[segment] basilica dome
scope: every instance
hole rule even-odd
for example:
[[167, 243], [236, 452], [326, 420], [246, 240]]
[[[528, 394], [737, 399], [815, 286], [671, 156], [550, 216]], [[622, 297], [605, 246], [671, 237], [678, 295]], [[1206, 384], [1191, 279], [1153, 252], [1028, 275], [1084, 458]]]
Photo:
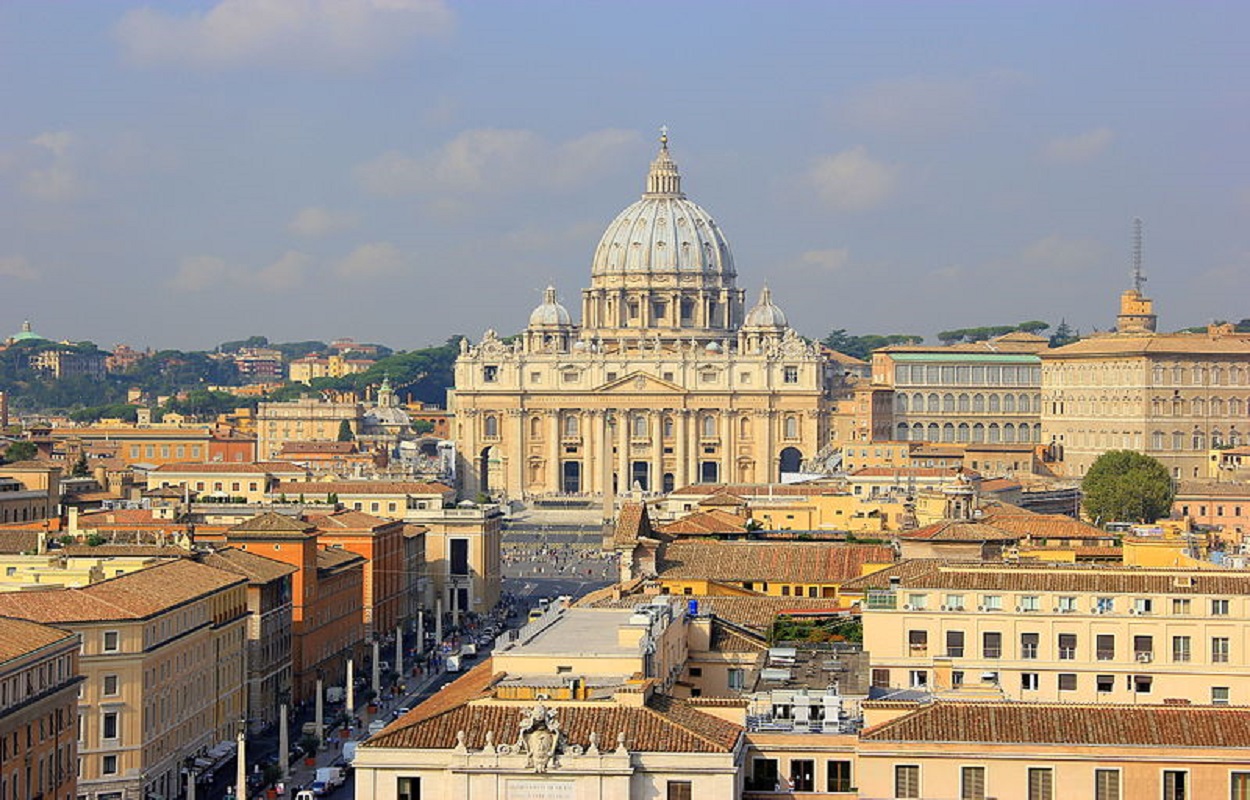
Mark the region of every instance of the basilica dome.
[[773, 302], [770, 290], [766, 285], [762, 290], [759, 302], [747, 313], [744, 323], [744, 327], [753, 328], [785, 328], [789, 325], [782, 309]]
[[669, 155], [667, 138], [665, 134], [661, 139], [661, 149], [648, 174], [646, 190], [641, 199], [624, 209], [608, 226], [596, 249], [592, 264], [592, 278], [627, 273], [696, 273], [725, 276], [731, 284], [735, 275], [732, 254], [726, 237], [706, 210], [687, 198], [681, 190], [681, 182], [677, 167]]
[[571, 316], [565, 307], [556, 300], [556, 289], [552, 286], [548, 286], [544, 292], [544, 301], [534, 309], [530, 316], [529, 322], [530, 326], [567, 326], [572, 324]]

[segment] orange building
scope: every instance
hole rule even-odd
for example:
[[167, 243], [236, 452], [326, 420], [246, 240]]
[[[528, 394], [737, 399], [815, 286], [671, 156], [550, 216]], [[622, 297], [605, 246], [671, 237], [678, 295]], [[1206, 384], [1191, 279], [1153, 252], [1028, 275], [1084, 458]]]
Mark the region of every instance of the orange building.
[[306, 516], [308, 523], [317, 526], [319, 543], [324, 546], [340, 548], [365, 558], [362, 593], [363, 617], [366, 640], [393, 630], [401, 618], [406, 583], [405, 578], [404, 522], [384, 519], [354, 510], [342, 510], [331, 514]]
[[297, 570], [291, 577], [292, 617], [292, 698], [297, 703], [314, 696], [318, 677], [324, 678], [330, 685], [345, 680], [346, 659], [361, 656], [365, 637], [362, 605], [365, 559], [344, 549], [323, 547], [319, 540], [317, 527], [310, 523], [272, 512], [267, 512], [226, 530], [224, 534], [209, 533], [197, 536], [197, 540], [223, 542], [243, 550], [294, 566]]

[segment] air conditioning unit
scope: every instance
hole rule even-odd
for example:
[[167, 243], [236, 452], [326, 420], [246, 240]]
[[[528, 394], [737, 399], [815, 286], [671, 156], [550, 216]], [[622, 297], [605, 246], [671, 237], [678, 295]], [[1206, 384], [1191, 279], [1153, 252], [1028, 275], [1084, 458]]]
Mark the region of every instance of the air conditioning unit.
[[1152, 660], [1152, 653], [1141, 652], [1136, 654], [1136, 660], [1141, 663], [1150, 663]]
[[1060, 613], [1060, 609], [1058, 607], [1054, 607], [1052, 610], [1052, 613]]
[[912, 610], [912, 606], [909, 604], [904, 604], [901, 609], [907, 611]]
[[953, 608], [953, 610], [958, 611], [964, 611], [965, 607], [961, 605]]
[[1016, 606], [1015, 608], [1015, 612], [1018, 613], [1022, 613], [1024, 609], [1020, 606]]
[[980, 613], [986, 611], [986, 607], [982, 605], [978, 605], [977, 609]]
[[949, 608], [945, 605], [941, 605], [940, 607], [940, 611], [947, 611], [948, 609]]

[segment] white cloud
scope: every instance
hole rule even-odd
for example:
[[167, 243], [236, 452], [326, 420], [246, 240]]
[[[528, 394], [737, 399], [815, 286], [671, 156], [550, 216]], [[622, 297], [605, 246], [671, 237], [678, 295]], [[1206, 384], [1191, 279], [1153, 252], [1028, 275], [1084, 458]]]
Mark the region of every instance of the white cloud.
[[353, 212], [336, 211], [319, 207], [308, 207], [300, 210], [288, 224], [287, 229], [293, 234], [313, 238], [354, 229], [359, 223], [359, 216]]
[[853, 90], [838, 111], [839, 120], [846, 125], [878, 132], [924, 135], [966, 128], [976, 121], [1012, 87], [1021, 84], [1022, 78], [1017, 72], [995, 71], [963, 78], [920, 75], [881, 81]]
[[843, 248], [832, 248], [828, 249], [814, 250], [803, 252], [800, 257], [800, 262], [805, 265], [826, 272], [837, 272], [843, 270], [850, 262], [850, 256], [849, 249]]
[[57, 202], [75, 199], [84, 193], [85, 185], [74, 161], [74, 151], [78, 144], [78, 138], [73, 133], [66, 131], [51, 131], [38, 134], [28, 142], [35, 148], [26, 161], [28, 166], [22, 179], [21, 188], [26, 195], [42, 201]]
[[1112, 130], [1105, 126], [1073, 136], [1056, 138], [1046, 143], [1042, 149], [1042, 154], [1045, 159], [1053, 163], [1079, 163], [1091, 160], [1106, 151], [1115, 138]]
[[185, 292], [196, 292], [210, 289], [253, 290], [275, 292], [293, 289], [302, 283], [305, 269], [309, 260], [306, 255], [297, 251], [288, 251], [272, 264], [259, 269], [230, 264], [219, 257], [205, 255], [186, 257], [180, 262], [178, 272], [167, 282], [171, 288]]
[[434, 152], [418, 159], [394, 150], [358, 166], [355, 171], [356, 179], [366, 191], [385, 196], [468, 194], [500, 194], [526, 189], [560, 189], [588, 183], [616, 166], [620, 156], [636, 143], [636, 132], [613, 129], [600, 130], [560, 143], [550, 143], [532, 131], [517, 129], [471, 129], [461, 133]]
[[863, 145], [837, 154], [819, 157], [806, 174], [806, 181], [830, 208], [840, 211], [861, 211], [881, 205], [896, 189], [901, 169], [899, 165], [889, 164], [871, 159]]
[[262, 64], [289, 67], [342, 68], [357, 69], [374, 64], [389, 54], [403, 50], [413, 39], [442, 35], [452, 28], [455, 18], [442, 0], [221, 0], [206, 12], [181, 15], [146, 7], [128, 11], [114, 30], [125, 56], [134, 63], [146, 65], [178, 64], [198, 68], [221, 69], [244, 68]]
[[402, 272], [407, 260], [403, 253], [391, 242], [376, 242], [359, 246], [335, 266], [335, 272], [340, 276], [346, 278], [373, 278], [398, 274]]
[[39, 279], [39, 274], [29, 263], [25, 257], [18, 255], [12, 256], [0, 256], [0, 277], [29, 281]]
[[602, 234], [603, 226], [601, 222], [584, 221], [557, 228], [546, 228], [535, 226], [526, 226], [507, 233], [502, 237], [502, 245], [507, 249], [520, 252], [542, 252], [570, 245], [584, 245], [588, 242], [594, 242]]

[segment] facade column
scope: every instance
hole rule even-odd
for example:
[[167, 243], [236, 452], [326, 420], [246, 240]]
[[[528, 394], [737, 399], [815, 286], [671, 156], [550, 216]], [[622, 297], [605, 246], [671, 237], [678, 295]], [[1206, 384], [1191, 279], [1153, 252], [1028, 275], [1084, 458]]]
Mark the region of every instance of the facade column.
[[525, 455], [526, 451], [525, 422], [523, 408], [507, 409], [506, 415], [508, 426], [511, 430], [511, 445], [507, 449], [509, 461], [507, 467], [506, 491], [509, 499], [519, 499], [525, 497]]
[[557, 410], [549, 410], [545, 412], [549, 418], [547, 427], [549, 439], [548, 451], [547, 492], [559, 492], [563, 490], [562, 479], [561, 456], [562, 451], [561, 444], [560, 415]]
[[649, 489], [654, 492], [662, 490], [663, 486], [662, 480], [664, 472], [663, 445], [663, 424], [665, 409], [657, 409], [651, 412], [652, 424], [649, 429], [652, 442], [652, 463]]
[[688, 440], [689, 436], [688, 423], [690, 413], [688, 409], [683, 408], [674, 411], [675, 435], [675, 452], [676, 460], [675, 479], [676, 489], [689, 485], [689, 469]]
[[763, 419], [765, 432], [764, 441], [765, 447], [761, 454], [765, 472], [765, 482], [772, 483], [779, 480], [779, 464], [775, 450], [775, 439], [776, 413], [771, 409], [763, 412]]
[[735, 449], [737, 416], [733, 411], [726, 409], [721, 413], [722, 433], [721, 439], [722, 443], [722, 464], [721, 479], [722, 483], [730, 484], [737, 483]]
[[617, 443], [618, 451], [616, 460], [618, 473], [617, 484], [618, 493], [624, 494], [632, 489], [629, 472], [630, 452], [630, 429], [632, 422], [632, 412], [627, 410], [618, 414], [617, 423]]

